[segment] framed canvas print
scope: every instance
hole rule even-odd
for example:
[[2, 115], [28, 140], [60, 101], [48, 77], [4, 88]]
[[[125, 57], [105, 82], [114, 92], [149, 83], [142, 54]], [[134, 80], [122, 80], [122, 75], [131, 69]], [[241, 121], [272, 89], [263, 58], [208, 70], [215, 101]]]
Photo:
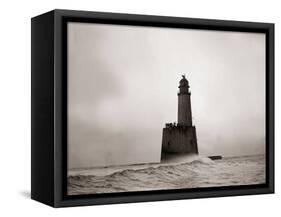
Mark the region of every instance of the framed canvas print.
[[55, 207], [196, 198], [273, 193], [274, 189], [274, 24], [249, 22], [199, 19], [62, 10], [55, 10], [32, 19], [32, 198]]

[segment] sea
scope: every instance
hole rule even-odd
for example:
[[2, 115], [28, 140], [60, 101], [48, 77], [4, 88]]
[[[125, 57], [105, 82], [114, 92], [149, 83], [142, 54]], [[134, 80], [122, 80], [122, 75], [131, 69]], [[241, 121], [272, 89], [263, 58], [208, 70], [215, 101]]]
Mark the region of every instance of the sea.
[[227, 186], [244, 185], [261, 184], [265, 183], [265, 155], [260, 155], [233, 157], [226, 157], [219, 160], [212, 160], [207, 157], [196, 155], [192, 156], [188, 155], [184, 155], [166, 159], [160, 163], [153, 163], [133, 165], [123, 166], [114, 166], [94, 168], [90, 168], [72, 169], [68, 170], [68, 195], [96, 194], [122, 192], [160, 190], [175, 189], [208, 187]]

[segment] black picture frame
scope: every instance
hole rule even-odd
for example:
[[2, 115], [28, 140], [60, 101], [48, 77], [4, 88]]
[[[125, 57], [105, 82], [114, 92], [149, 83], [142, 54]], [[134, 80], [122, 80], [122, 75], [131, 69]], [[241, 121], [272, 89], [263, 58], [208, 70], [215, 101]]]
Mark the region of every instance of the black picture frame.
[[[54, 207], [60, 207], [105, 204], [139, 202], [214, 197], [259, 194], [274, 193], [274, 23], [263, 23], [217, 20], [171, 17], [110, 13], [64, 10], [54, 10], [33, 18], [31, 24], [31, 60], [32, 99], [31, 108], [32, 117], [31, 170], [32, 174], [31, 181], [31, 198]], [[66, 129], [67, 123], [67, 66], [66, 25], [68, 21], [75, 22], [100, 23], [126, 25], [196, 29], [230, 31], [266, 33], [266, 154], [266, 184], [241, 186], [215, 187], [187, 189], [149, 191], [70, 196], [66, 194], [67, 180], [67, 133]]]

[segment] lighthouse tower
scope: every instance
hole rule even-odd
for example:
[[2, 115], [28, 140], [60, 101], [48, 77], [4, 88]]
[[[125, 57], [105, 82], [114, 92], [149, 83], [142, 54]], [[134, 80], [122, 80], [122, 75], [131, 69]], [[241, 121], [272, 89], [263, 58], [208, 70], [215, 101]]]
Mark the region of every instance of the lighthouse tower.
[[191, 107], [190, 96], [191, 94], [189, 90], [189, 83], [187, 79], [186, 80], [185, 75], [183, 75], [181, 81], [180, 79], [178, 98], [178, 126], [192, 126], [192, 118]]
[[162, 146], [161, 159], [164, 159], [166, 155], [175, 154], [198, 154], [197, 138], [196, 133], [196, 129], [192, 122], [191, 101], [191, 94], [189, 88], [189, 83], [183, 74], [181, 81], [180, 79], [178, 89], [179, 87], [178, 98], [178, 120], [177, 124], [173, 123], [166, 123], [166, 125], [163, 129], [162, 142]]

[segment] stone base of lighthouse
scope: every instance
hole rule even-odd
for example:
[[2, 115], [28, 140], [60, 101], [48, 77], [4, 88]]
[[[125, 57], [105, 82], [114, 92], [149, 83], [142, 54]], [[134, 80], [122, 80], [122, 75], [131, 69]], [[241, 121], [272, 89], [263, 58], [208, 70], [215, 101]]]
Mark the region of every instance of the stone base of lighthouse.
[[161, 159], [167, 154], [198, 154], [198, 150], [196, 134], [196, 130], [195, 126], [176, 126], [172, 124], [166, 124], [166, 126], [163, 130], [162, 140], [162, 144]]

